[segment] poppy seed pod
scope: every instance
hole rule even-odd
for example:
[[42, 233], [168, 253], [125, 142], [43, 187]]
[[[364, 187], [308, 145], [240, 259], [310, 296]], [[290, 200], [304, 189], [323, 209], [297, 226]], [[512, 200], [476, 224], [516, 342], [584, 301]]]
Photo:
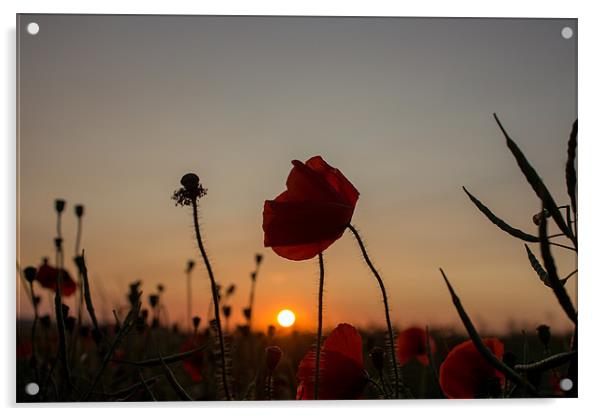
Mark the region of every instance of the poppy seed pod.
[[156, 308], [157, 304], [158, 306], [159, 296], [155, 294], [153, 294], [149, 296], [149, 302], [152, 308]]
[[194, 190], [199, 183], [199, 178], [196, 174], [192, 173], [187, 173], [189, 174], [185, 174], [181, 179], [180, 182], [183, 187], [188, 190]]
[[158, 284], [157, 286], [157, 290], [161, 293], [164, 292], [165, 289], [163, 285], [162, 284]]
[[373, 365], [378, 372], [382, 371], [384, 367], [384, 362], [385, 354], [384, 350], [380, 347], [374, 347], [371, 351], [369, 356]]
[[253, 310], [249, 307], [243, 309], [243, 314], [246, 319], [249, 320], [251, 319], [252, 311]]
[[265, 353], [266, 351], [266, 367], [269, 372], [273, 372], [279, 363], [282, 356], [282, 350], [277, 346], [271, 346], [266, 348]]
[[537, 327], [537, 333], [540, 340], [545, 347], [547, 347], [548, 346], [551, 339], [551, 334], [550, 327], [546, 325], [541, 325]]
[[61, 213], [64, 211], [65, 205], [66, 204], [65, 200], [60, 199], [56, 199], [55, 202], [55, 209], [57, 213]]
[[256, 280], [257, 274], [256, 272], [251, 272], [250, 276], [252, 281], [254, 282]]
[[75, 213], [78, 218], [81, 218], [84, 214], [84, 206], [80, 204], [79, 204], [75, 206]]
[[256, 264], [258, 265], [262, 262], [263, 256], [263, 255], [259, 253], [255, 255]]
[[201, 318], [197, 316], [196, 316], [192, 318], [193, 326], [195, 330], [197, 330], [200, 324], [201, 320]]
[[193, 260], [189, 260], [187, 264], [187, 272], [190, 273], [193, 269], [195, 265], [195, 262]]
[[226, 293], [228, 296], [232, 295], [235, 291], [236, 287], [233, 283], [232, 285], [230, 285], [227, 289]]
[[24, 276], [27, 281], [31, 283], [32, 282], [35, 280], [37, 272], [36, 268], [30, 266], [24, 269]]
[[231, 313], [231, 306], [227, 305], [225, 305], [222, 307], [222, 311], [225, 317], [228, 318], [230, 317]]

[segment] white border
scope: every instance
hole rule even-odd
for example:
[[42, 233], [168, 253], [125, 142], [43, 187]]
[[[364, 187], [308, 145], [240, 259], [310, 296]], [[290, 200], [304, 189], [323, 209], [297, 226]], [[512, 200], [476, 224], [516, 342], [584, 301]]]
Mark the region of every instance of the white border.
[[[420, 401], [407, 403], [333, 402], [317, 406], [311, 403], [265, 404], [202, 404], [122, 405], [126, 412], [142, 406], [144, 414], [165, 414], [167, 407], [177, 407], [179, 412], [203, 412], [218, 411], [220, 415], [252, 411], [263, 414], [302, 414], [340, 411], [353, 414], [364, 414], [368, 411], [383, 412], [411, 412], [421, 414], [474, 414], [501, 415], [524, 410], [549, 415], [588, 412], [588, 408], [595, 408], [600, 391], [602, 332], [599, 319], [602, 272], [595, 265], [601, 246], [595, 235], [602, 235], [600, 224], [601, 211], [600, 160], [602, 153], [602, 120], [600, 104], [602, 67], [600, 54], [602, 18], [595, 1], [542, 1], [506, 0], [502, 2], [470, 1], [427, 1], [413, 2], [364, 0], [319, 1], [315, 0], [294, 1], [157, 1], [131, 2], [108, 0], [94, 2], [70, 1], [6, 1], [0, 2], [3, 30], [1, 78], [4, 92], [1, 115], [5, 133], [2, 141], [1, 188], [4, 203], [0, 205], [3, 236], [0, 249], [0, 259], [3, 266], [2, 317], [5, 341], [0, 342], [0, 396], [2, 405], [14, 407], [14, 380], [15, 296], [14, 278], [15, 256], [15, 152], [15, 13], [99, 13], [122, 14], [241, 14], [395, 16], [514, 17], [559, 17], [579, 18], [579, 106], [580, 128], [579, 168], [580, 206], [580, 239], [582, 251], [579, 259], [580, 277], [579, 304], [581, 312], [580, 351], [580, 398], [576, 400], [471, 401], [467, 402]], [[63, 410], [57, 404], [23, 409], [29, 412], [81, 412], [84, 405]], [[86, 407], [85, 411], [100, 414], [116, 405], [104, 405], [97, 408]]]

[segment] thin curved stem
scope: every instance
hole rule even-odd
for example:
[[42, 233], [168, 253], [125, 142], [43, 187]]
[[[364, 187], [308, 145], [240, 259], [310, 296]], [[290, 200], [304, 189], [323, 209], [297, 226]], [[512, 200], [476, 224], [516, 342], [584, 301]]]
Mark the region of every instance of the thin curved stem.
[[324, 274], [324, 269], [323, 254], [319, 253], [318, 257], [319, 261], [319, 268], [320, 272], [319, 283], [318, 312], [318, 325], [317, 334], [316, 357], [315, 371], [314, 388], [314, 400], [318, 400], [319, 398], [320, 363], [321, 347], [322, 332], [323, 310], [323, 300]]
[[201, 238], [200, 229], [198, 218], [198, 204], [196, 199], [192, 199], [192, 203], [194, 226], [197, 243], [210, 279], [214, 308], [215, 318], [219, 341], [220, 346], [221, 364], [222, 381], [225, 395], [227, 400], [231, 400], [228, 384], [226, 369], [226, 362], [224, 340], [221, 326], [218, 293], [212, 268]]
[[62, 249], [61, 220], [61, 214], [58, 212], [57, 219], [57, 237], [55, 241], [56, 255], [55, 261], [57, 269], [57, 275], [55, 291], [54, 303], [59, 339], [59, 354], [61, 362], [68, 386], [71, 386], [71, 378], [68, 360], [64, 318], [62, 304], [63, 256]]
[[37, 354], [36, 345], [37, 347], [36, 338], [36, 330], [37, 324], [39, 317], [38, 309], [38, 305], [36, 302], [35, 292], [34, 290], [33, 281], [29, 282], [30, 287], [30, 291], [31, 299], [34, 311], [34, 318], [31, 329], [31, 342], [32, 348], [31, 365], [33, 368], [36, 382], [39, 382], [39, 376], [37, 362]]
[[353, 225], [349, 224], [347, 226], [356, 238], [365, 261], [368, 266], [377, 280], [382, 294], [385, 310], [385, 314], [388, 333], [390, 354], [394, 372], [395, 381], [394, 390], [394, 397], [398, 398], [399, 394], [400, 382], [395, 349], [395, 341], [390, 315], [387, 295], [385, 287], [382, 279], [369, 257], [360, 235]]

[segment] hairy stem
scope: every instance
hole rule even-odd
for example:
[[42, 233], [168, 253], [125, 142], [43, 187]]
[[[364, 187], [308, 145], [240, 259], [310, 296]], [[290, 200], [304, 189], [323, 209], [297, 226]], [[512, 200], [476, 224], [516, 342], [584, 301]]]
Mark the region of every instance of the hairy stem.
[[398, 399], [399, 393], [398, 393], [400, 385], [395, 348], [395, 341], [390, 315], [387, 295], [385, 287], [382, 279], [369, 257], [360, 235], [353, 225], [349, 224], [348, 227], [355, 237], [358, 243], [365, 261], [368, 266], [377, 280], [382, 294], [385, 310], [385, 314], [388, 334], [390, 354], [393, 367], [395, 380], [394, 397]]
[[324, 276], [324, 269], [323, 254], [319, 253], [318, 257], [319, 261], [319, 269], [320, 273], [319, 282], [318, 313], [317, 343], [316, 348], [316, 361], [315, 368], [314, 391], [314, 400], [318, 400], [319, 396], [320, 365], [321, 344], [322, 332], [323, 310], [323, 298]]
[[224, 340], [221, 326], [219, 305], [218, 292], [212, 268], [201, 238], [200, 229], [198, 218], [198, 204], [196, 199], [193, 199], [192, 203], [194, 226], [197, 243], [210, 279], [214, 308], [215, 318], [220, 347], [222, 380], [225, 395], [227, 400], [231, 400], [226, 371], [226, 362]]

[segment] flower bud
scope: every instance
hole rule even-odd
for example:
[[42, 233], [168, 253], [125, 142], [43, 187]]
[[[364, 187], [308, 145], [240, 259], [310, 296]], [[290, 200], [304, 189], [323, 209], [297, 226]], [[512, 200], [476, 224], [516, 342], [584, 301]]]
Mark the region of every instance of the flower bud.
[[149, 296], [149, 302], [152, 308], [156, 308], [157, 304], [158, 306], [159, 296], [155, 294], [153, 294]]
[[227, 296], [229, 296], [231, 295], [235, 292], [236, 286], [233, 284], [228, 287], [226, 292]]
[[384, 366], [384, 358], [385, 354], [383, 349], [380, 347], [374, 347], [371, 351], [369, 355], [373, 365], [379, 372], [383, 370]]
[[256, 281], [257, 273], [255, 272], [251, 272], [250, 276], [252, 281], [254, 281], [252, 282]]
[[544, 218], [548, 218], [552, 215], [545, 209], [540, 212], [534, 215], [532, 219], [534, 224], [538, 226], [539, 226], [541, 222]]
[[161, 293], [163, 293], [165, 289], [166, 288], [162, 285], [164, 284], [158, 284], [157, 286], [157, 290]]
[[56, 212], [60, 214], [61, 213], [64, 211], [65, 205], [65, 200], [60, 199], [56, 199], [55, 202], [55, 208]]
[[228, 318], [230, 317], [231, 313], [231, 306], [227, 305], [225, 305], [222, 307], [222, 311], [225, 317]]
[[277, 366], [282, 356], [282, 350], [277, 346], [271, 346], [266, 348], [266, 368], [272, 373]]
[[195, 265], [195, 262], [193, 260], [189, 260], [187, 264], [187, 273], [190, 273], [193, 269]]
[[75, 206], [75, 213], [78, 218], [81, 218], [84, 214], [84, 206], [80, 204], [79, 204]]
[[26, 280], [31, 283], [32, 282], [35, 280], [37, 272], [36, 268], [30, 266], [24, 269], [24, 275]]
[[250, 320], [251, 318], [252, 313], [252, 309], [249, 307], [243, 309], [243, 314], [247, 320]]
[[258, 265], [262, 262], [263, 256], [262, 254], [258, 253], [257, 253], [255, 257], [256, 263]]

